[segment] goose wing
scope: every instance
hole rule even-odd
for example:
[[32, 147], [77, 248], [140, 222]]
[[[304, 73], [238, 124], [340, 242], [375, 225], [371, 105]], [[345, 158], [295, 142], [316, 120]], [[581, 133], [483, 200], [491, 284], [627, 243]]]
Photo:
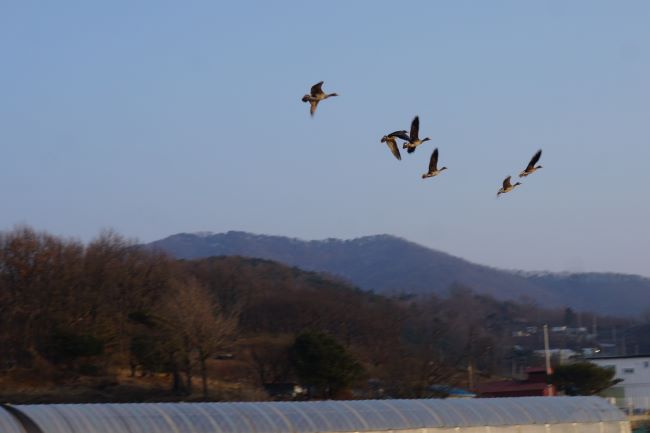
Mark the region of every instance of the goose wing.
[[505, 178], [503, 182], [503, 188], [504, 190], [509, 188], [510, 186], [511, 188], [511, 184], [510, 182], [511, 176], [509, 176]]
[[310, 115], [313, 116], [317, 108], [317, 106], [319, 101], [317, 100], [314, 100], [310, 101]]
[[419, 126], [419, 116], [415, 116], [413, 120], [412, 121], [410, 131], [410, 139], [413, 140], [418, 140]]
[[537, 151], [531, 159], [526, 169], [526, 171], [533, 169], [535, 165], [539, 160], [541, 156], [542, 152], [542, 150], [541, 149]]
[[399, 150], [395, 139], [391, 137], [389, 137], [386, 141], [387, 144], [391, 152], [395, 157], [396, 159], [401, 160], [401, 155]]
[[432, 153], [429, 164], [429, 173], [431, 173], [437, 171], [438, 155], [438, 148], [435, 148], [433, 152]]
[[388, 133], [388, 137], [396, 137], [406, 141], [409, 141], [410, 139], [408, 134], [407, 131], [403, 130], [399, 130], [401, 131], [395, 131], [389, 134]]
[[318, 95], [323, 93], [322, 88], [324, 81], [322, 81], [312, 86], [310, 91], [311, 95], [311, 96], [315, 97]]

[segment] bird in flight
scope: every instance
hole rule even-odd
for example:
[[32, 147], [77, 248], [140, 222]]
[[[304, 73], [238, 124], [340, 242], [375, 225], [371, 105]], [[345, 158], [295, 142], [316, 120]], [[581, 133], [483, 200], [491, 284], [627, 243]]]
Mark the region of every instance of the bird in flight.
[[302, 102], [310, 102], [310, 115], [313, 116], [316, 110], [318, 103], [323, 100], [333, 96], [337, 96], [339, 95], [336, 93], [325, 94], [322, 89], [323, 81], [311, 86], [310, 94], [307, 94], [302, 97]]
[[419, 139], [419, 117], [415, 116], [412, 122], [408, 142], [403, 144], [403, 148], [407, 149], [407, 153], [412, 153], [415, 151], [416, 147], [431, 139], [427, 137], [423, 139]]
[[500, 194], [510, 192], [517, 186], [522, 184], [519, 182], [512, 184], [510, 182], [511, 176], [508, 176], [508, 177], [504, 179], [502, 188], [498, 191], [497, 196], [498, 198]]
[[531, 159], [526, 169], [519, 174], [519, 177], [525, 177], [531, 174], [537, 170], [543, 168], [541, 165], [537, 166], [534, 165], [539, 161], [543, 150], [539, 149], [534, 155]]
[[408, 142], [410, 140], [409, 136], [405, 130], [396, 131], [386, 135], [382, 137], [381, 142], [383, 143], [385, 142], [389, 148], [392, 154], [399, 160], [401, 160], [401, 155], [398, 148], [396, 139], [399, 138]]
[[447, 169], [447, 167], [443, 167], [439, 169], [437, 168], [438, 158], [438, 147], [433, 152], [431, 156], [429, 165], [428, 172], [422, 175], [422, 179], [426, 179], [426, 178], [435, 176], [441, 173], [442, 171]]

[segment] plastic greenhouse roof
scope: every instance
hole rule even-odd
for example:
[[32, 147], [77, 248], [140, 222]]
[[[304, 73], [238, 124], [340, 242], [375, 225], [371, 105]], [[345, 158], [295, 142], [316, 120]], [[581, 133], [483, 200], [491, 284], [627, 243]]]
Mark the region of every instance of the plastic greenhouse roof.
[[[34, 422], [43, 433], [113, 433], [117, 432], [178, 433], [282, 433], [357, 432], [387, 430], [410, 430], [424, 428], [440, 428], [542, 424], [612, 422], [626, 421], [625, 415], [600, 397], [520, 397], [517, 398], [336, 401], [300, 402], [214, 403], [82, 404], [22, 405], [10, 406]], [[7, 410], [0, 410], [0, 432], [5, 433], [26, 433]]]
[[0, 432], [5, 433], [25, 433], [21, 425], [15, 417], [5, 410], [0, 410]]

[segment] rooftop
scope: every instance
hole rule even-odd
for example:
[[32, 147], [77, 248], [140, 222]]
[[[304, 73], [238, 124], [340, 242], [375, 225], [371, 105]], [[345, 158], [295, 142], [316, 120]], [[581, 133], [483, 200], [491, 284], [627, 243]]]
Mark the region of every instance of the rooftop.
[[392, 400], [240, 403], [182, 403], [21, 405], [0, 407], [0, 430], [4, 433], [23, 433], [27, 431], [39, 431], [43, 433], [134, 433], [138, 432], [159, 433], [282, 433], [367, 432], [444, 428], [547, 424], [598, 423], [614, 423], [626, 422], [625, 415], [602, 398], [594, 397], [521, 397], [516, 398]]

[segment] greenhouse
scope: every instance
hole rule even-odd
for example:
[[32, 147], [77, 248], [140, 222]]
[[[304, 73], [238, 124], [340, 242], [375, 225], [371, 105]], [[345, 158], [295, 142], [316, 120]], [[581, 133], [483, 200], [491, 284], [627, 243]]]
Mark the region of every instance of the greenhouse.
[[624, 433], [630, 431], [629, 423], [623, 413], [603, 399], [596, 397], [521, 397], [516, 398], [336, 401], [302, 402], [220, 403], [174, 403], [3, 405], [0, 409], [0, 433], [261, 433], [396, 432], [415, 433], [479, 432], [600, 433]]

